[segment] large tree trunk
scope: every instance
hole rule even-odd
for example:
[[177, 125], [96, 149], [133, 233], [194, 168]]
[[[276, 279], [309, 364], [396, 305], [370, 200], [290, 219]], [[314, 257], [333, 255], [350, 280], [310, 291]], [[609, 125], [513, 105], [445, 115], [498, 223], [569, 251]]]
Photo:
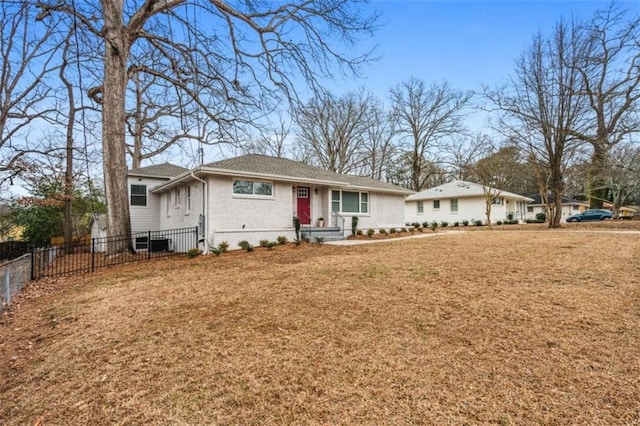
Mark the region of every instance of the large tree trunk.
[[606, 198], [607, 194], [606, 182], [604, 180], [603, 176], [606, 165], [607, 149], [608, 144], [606, 142], [593, 144], [593, 151], [589, 173], [589, 192], [588, 196], [590, 208], [597, 208], [601, 209]]
[[[129, 53], [129, 44], [128, 35], [123, 23], [123, 7], [122, 0], [103, 1], [105, 24], [104, 30], [105, 46], [105, 59], [103, 87], [103, 113], [102, 117], [103, 163], [108, 215], [108, 233], [109, 237], [122, 236], [127, 236], [131, 234], [131, 225], [129, 211], [125, 141], [125, 100], [127, 81], [127, 60]], [[112, 254], [128, 251], [133, 252], [132, 242], [130, 238], [124, 238], [120, 241], [110, 241], [107, 251]]]

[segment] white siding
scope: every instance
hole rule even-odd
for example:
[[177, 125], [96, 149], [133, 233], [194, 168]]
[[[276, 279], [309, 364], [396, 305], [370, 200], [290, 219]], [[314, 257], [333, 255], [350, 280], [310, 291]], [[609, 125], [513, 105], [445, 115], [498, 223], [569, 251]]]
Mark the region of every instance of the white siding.
[[128, 189], [129, 203], [131, 199], [131, 185], [146, 185], [147, 189], [147, 202], [146, 206], [130, 206], [132, 232], [139, 232], [162, 229], [160, 222], [160, 199], [159, 195], [150, 193], [151, 189], [160, 184], [166, 182], [166, 179], [132, 177], [128, 177]]
[[[187, 184], [180, 185], [162, 193], [160, 199], [160, 221], [162, 229], [177, 229], [198, 226], [199, 216], [203, 211], [202, 193], [203, 195], [202, 183], [197, 181], [192, 181]], [[187, 209], [187, 186], [191, 187], [191, 206], [190, 210]], [[180, 199], [176, 206], [175, 198], [179, 188]], [[171, 204], [168, 210], [166, 205], [169, 195], [171, 198]]]
[[[451, 224], [456, 222], [481, 220], [483, 223], [486, 222], [486, 204], [484, 197], [467, 197], [463, 198], [458, 198], [458, 212], [451, 212], [451, 198], [440, 198], [440, 209], [434, 209], [434, 200], [424, 200], [424, 212], [419, 214], [417, 211], [417, 201], [407, 201], [405, 204], [405, 218], [407, 223], [419, 222], [419, 223], [435, 221], [439, 223], [445, 221]], [[518, 211], [517, 201], [504, 199], [504, 205], [491, 205], [491, 222], [502, 221], [506, 220], [509, 213]], [[513, 215], [515, 219], [521, 219], [517, 215]]]

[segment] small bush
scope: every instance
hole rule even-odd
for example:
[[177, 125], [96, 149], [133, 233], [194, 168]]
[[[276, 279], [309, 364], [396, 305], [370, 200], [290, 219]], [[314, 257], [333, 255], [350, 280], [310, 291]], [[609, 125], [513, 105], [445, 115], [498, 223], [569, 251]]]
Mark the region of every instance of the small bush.
[[427, 221], [426, 221], [422, 223], [422, 227], [426, 228], [430, 228], [431, 224]]
[[315, 242], [319, 244], [322, 244], [324, 241], [324, 237], [320, 237], [319, 236], [315, 237]]
[[502, 225], [502, 221], [497, 221], [496, 224], [497, 225], [499, 226]]
[[357, 216], [352, 216], [351, 223], [351, 225], [352, 235], [356, 235], [359, 219]]
[[415, 222], [411, 223], [411, 225], [412, 226], [416, 229], [420, 228], [421, 224], [418, 222]]
[[528, 219], [526, 219], [526, 223], [543, 223], [546, 221], [537, 219], [530, 218]]
[[448, 222], [446, 221], [442, 221], [440, 225], [440, 226], [444, 228], [444, 227], [448, 227]]
[[396, 233], [396, 231], [397, 233], [396, 228], [390, 228], [389, 233], [392, 234]]
[[266, 248], [270, 250], [277, 245], [278, 245], [278, 243], [274, 241], [269, 241], [266, 246]]
[[363, 235], [364, 233], [362, 229], [358, 229], [356, 233], [358, 235]]
[[379, 229], [379, 234], [384, 235], [387, 233], [385, 229]]
[[481, 220], [476, 220], [474, 223], [475, 226], [482, 226], [483, 224]]
[[540, 212], [535, 215], [535, 219], [541, 222], [545, 222], [546, 220], [546, 214], [544, 212]]
[[248, 252], [254, 251], [252, 250], [254, 249], [253, 247], [247, 240], [243, 240], [238, 243], [238, 245], [239, 247], [244, 250]]
[[300, 239], [296, 238], [295, 240], [294, 238], [294, 242], [295, 246], [300, 246], [302, 242]]
[[283, 245], [287, 243], [288, 242], [288, 238], [285, 236], [278, 236], [277, 238], [277, 242], [279, 245]]
[[453, 223], [454, 228], [455, 227], [459, 227], [460, 223], [457, 221]]
[[366, 233], [366, 235], [370, 238], [375, 234], [375, 230], [373, 229], [368, 229]]
[[430, 224], [430, 227], [433, 232], [434, 231], [437, 229], [438, 225], [438, 223], [434, 221]]
[[189, 249], [186, 253], [187, 258], [194, 258], [201, 255], [202, 253], [202, 251], [198, 248], [191, 248], [193, 249]]
[[415, 228], [412, 226], [408, 228], [408, 232], [413, 233], [415, 232]]
[[266, 248], [269, 244], [269, 240], [263, 239], [265, 240], [260, 240], [259, 242], [259, 246], [263, 248]]
[[407, 228], [403, 227], [400, 229], [401, 234], [402, 233], [406, 233], [407, 232]]
[[221, 254], [222, 253], [226, 252], [229, 246], [229, 243], [226, 241], [221, 241], [218, 246], [218, 251], [219, 249]]
[[221, 252], [219, 248], [212, 248], [211, 251], [215, 256], [220, 256], [222, 252]]
[[464, 227], [465, 225], [465, 227], [469, 225], [469, 221], [467, 220], [463, 220], [462, 223]]

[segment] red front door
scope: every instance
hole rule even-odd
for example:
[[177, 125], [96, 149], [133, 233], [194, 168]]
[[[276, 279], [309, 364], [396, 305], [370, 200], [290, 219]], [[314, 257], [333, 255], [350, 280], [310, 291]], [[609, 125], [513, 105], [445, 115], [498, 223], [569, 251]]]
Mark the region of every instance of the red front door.
[[297, 187], [297, 214], [300, 220], [300, 224], [310, 224], [311, 220], [310, 213], [311, 215], [310, 206], [310, 187]]

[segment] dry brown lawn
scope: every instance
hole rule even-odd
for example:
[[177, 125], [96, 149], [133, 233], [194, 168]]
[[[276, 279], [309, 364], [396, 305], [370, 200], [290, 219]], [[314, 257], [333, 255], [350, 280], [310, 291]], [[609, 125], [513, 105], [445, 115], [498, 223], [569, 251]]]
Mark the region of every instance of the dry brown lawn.
[[121, 267], [90, 276], [36, 282], [27, 289], [17, 305], [0, 319], [0, 424], [355, 424], [640, 424], [640, 233], [612, 233], [605, 227], [569, 227], [559, 230], [470, 232], [349, 247], [304, 245], [194, 259], [182, 258]]

